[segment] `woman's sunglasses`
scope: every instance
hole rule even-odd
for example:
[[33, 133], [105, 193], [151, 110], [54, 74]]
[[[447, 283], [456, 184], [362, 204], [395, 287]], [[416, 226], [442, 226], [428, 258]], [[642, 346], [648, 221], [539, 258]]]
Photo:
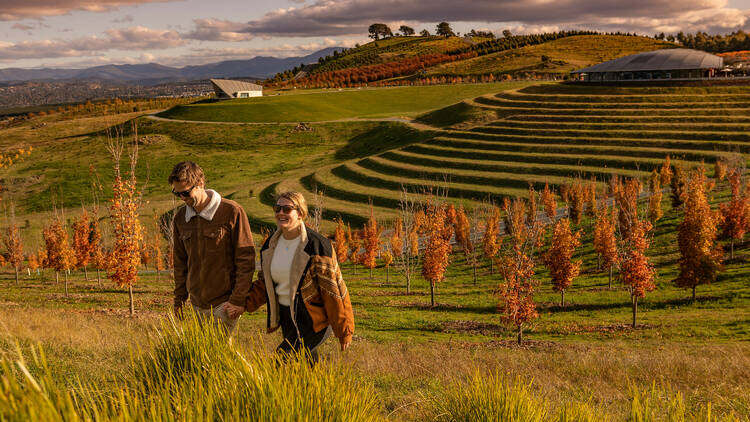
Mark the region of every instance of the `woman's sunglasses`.
[[290, 214], [292, 210], [296, 210], [296, 207], [292, 205], [281, 205], [277, 204], [273, 206], [273, 209], [276, 214], [277, 213], [282, 210], [283, 210], [284, 214]]
[[187, 190], [183, 191], [175, 191], [173, 188], [172, 192], [175, 196], [180, 197], [188, 197], [193, 189], [196, 187], [194, 186], [193, 186]]

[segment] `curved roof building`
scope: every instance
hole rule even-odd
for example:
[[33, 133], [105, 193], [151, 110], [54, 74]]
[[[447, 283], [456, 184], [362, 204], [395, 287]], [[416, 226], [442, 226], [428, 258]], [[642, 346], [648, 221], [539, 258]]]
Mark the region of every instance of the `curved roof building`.
[[623, 57], [571, 72], [574, 79], [588, 81], [652, 80], [685, 79], [697, 79], [715, 76], [716, 71], [723, 67], [723, 58], [703, 51], [690, 49], [674, 48], [645, 52]]

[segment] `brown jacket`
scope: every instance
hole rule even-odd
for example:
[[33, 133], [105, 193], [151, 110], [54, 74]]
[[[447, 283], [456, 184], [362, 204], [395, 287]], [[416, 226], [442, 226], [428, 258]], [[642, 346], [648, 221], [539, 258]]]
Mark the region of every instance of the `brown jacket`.
[[[300, 243], [293, 258], [290, 277], [292, 293], [290, 311], [295, 322], [296, 300], [302, 300], [313, 322], [313, 329], [317, 332], [330, 326], [341, 343], [350, 343], [354, 330], [354, 320], [351, 302], [330, 240], [303, 225]], [[248, 296], [246, 310], [252, 312], [264, 304], [269, 303], [267, 326], [269, 334], [280, 327], [279, 305], [271, 275], [271, 262], [281, 233], [278, 229], [263, 245], [261, 251], [261, 268]]]
[[190, 297], [191, 303], [200, 308], [213, 307], [227, 301], [237, 306], [244, 306], [252, 280], [255, 268], [255, 248], [248, 219], [242, 207], [234, 201], [222, 199], [211, 221], [209, 221], [198, 215], [194, 216], [186, 223], [185, 218], [186, 207], [181, 207], [176, 213], [173, 224], [174, 254], [174, 276], [175, 280], [174, 301], [175, 306], [180, 306]]

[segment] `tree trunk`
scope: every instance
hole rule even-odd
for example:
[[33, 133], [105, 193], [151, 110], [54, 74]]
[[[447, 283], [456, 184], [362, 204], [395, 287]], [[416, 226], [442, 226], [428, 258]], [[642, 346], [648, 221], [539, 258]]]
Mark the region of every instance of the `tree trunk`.
[[68, 275], [66, 271], [65, 276], [65, 295], [67, 298], [68, 294]]
[[613, 265], [610, 265], [609, 268], [609, 280], [608, 289], [611, 290], [612, 288], [613, 269]]
[[388, 284], [389, 280], [389, 266], [386, 266], [386, 270], [387, 276], [386, 281]]
[[132, 285], [129, 285], [129, 305], [130, 315], [133, 316], [134, 314], [134, 301]]
[[632, 310], [633, 316], [632, 327], [635, 328], [636, 328], [637, 307], [638, 299], [638, 298], [634, 296], [632, 299]]
[[517, 342], [519, 346], [522, 345], [522, 325], [518, 325], [517, 338]]
[[430, 282], [431, 303], [432, 308], [433, 307], [435, 306], [434, 291], [435, 284], [432, 282]]
[[473, 277], [474, 285], [478, 284], [477, 283], [476, 259], [474, 258], [472, 262], [473, 264]]
[[370, 270], [369, 272], [369, 276], [372, 281], [373, 277], [373, 269], [372, 267], [368, 269]]
[[693, 286], [692, 289], [692, 301], [695, 301], [696, 299], [696, 287], [698, 286]]
[[730, 240], [730, 260], [733, 260], [734, 258], [734, 240], [733, 236]]
[[88, 282], [89, 280], [87, 271], [87, 267], [85, 265], [84, 267], [85, 281]]
[[561, 290], [561, 307], [565, 307], [565, 290]]
[[597, 271], [601, 271], [601, 254], [597, 254]]
[[101, 288], [100, 270], [98, 267], [97, 269], [97, 280], [99, 288]]
[[17, 287], [19, 284], [19, 271], [18, 267], [15, 267], [15, 281]]
[[55, 283], [56, 285], [59, 284], [59, 271], [55, 271], [56, 280]]
[[490, 274], [493, 274], [493, 259], [491, 258], [489, 258]]
[[160, 271], [157, 268], [156, 273], [156, 280], [154, 281], [158, 282], [159, 280]]

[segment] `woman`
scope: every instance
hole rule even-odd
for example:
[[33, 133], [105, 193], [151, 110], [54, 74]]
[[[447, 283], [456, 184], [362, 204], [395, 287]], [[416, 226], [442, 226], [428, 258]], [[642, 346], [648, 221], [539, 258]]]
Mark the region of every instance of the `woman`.
[[286, 192], [278, 195], [274, 207], [275, 218], [278, 228], [275, 233], [266, 240], [261, 249], [261, 267], [247, 299], [246, 310], [252, 312], [268, 302], [268, 314], [267, 327], [269, 333], [282, 328], [283, 342], [277, 347], [277, 352], [305, 351], [314, 362], [318, 357], [317, 349], [328, 337], [332, 331], [339, 340], [342, 351], [346, 350], [351, 342], [354, 326], [351, 302], [330, 240], [305, 226], [304, 220], [308, 213], [306, 201], [300, 192]]

